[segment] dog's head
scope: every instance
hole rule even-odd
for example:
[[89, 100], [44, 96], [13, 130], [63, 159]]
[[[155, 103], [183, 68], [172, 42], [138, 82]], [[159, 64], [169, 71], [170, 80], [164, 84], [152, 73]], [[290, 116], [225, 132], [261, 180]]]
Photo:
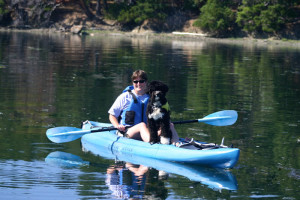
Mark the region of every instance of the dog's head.
[[160, 81], [151, 81], [149, 84], [149, 92], [150, 94], [156, 91], [159, 91], [164, 93], [165, 94], [167, 93], [169, 89], [167, 85]]
[[153, 96], [160, 98], [165, 97], [165, 96], [169, 89], [167, 85], [160, 81], [153, 81], [149, 83], [149, 93], [151, 97], [155, 97]]

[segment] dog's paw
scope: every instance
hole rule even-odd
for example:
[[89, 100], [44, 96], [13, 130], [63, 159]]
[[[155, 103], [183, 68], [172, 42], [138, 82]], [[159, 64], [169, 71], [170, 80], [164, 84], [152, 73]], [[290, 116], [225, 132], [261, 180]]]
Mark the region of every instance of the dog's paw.
[[160, 138], [160, 142], [161, 144], [165, 144], [169, 145], [171, 143], [171, 139], [167, 137], [161, 136]]

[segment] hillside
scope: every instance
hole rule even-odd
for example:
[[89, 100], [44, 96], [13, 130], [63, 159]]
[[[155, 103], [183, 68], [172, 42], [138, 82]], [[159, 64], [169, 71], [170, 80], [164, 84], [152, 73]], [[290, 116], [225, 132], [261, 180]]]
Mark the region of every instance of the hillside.
[[[282, 29], [274, 33], [248, 33], [239, 28], [235, 25], [222, 32], [222, 34], [215, 34], [219, 31], [212, 31], [201, 29], [193, 25], [199, 16], [199, 12], [195, 12], [195, 10], [182, 9], [179, 3], [172, 5], [172, 11], [162, 20], [154, 18], [146, 19], [138, 23], [123, 23], [117, 20], [109, 20], [108, 18], [116, 4], [117, 5], [116, 1], [92, 0], [88, 1], [80, 0], [54, 0], [50, 1], [38, 0], [30, 0], [24, 1], [18, 0], [8, 1], [0, 1], [0, 26], [9, 29], [22, 29], [45, 28], [53, 29], [58, 31], [79, 33], [84, 29], [119, 31], [138, 33], [168, 33], [176, 31], [179, 32], [185, 32], [201, 34], [214, 37], [250, 37], [264, 38], [273, 37], [277, 38], [300, 39], [300, 19], [298, 15], [291, 21], [285, 24]], [[292, 8], [297, 10], [300, 11], [300, 6]], [[122, 4], [130, 8], [130, 3]], [[131, 3], [137, 1], [126, 1]], [[181, 1], [173, 1], [176, 2], [183, 2]]]

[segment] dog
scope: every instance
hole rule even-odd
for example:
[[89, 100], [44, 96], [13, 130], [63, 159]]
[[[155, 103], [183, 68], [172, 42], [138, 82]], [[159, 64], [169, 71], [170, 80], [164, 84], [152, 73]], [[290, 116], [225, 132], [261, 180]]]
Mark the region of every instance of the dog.
[[[172, 134], [171, 130], [170, 129], [170, 110], [168, 102], [166, 98], [166, 93], [167, 93], [169, 89], [167, 85], [160, 81], [153, 81], [149, 83], [149, 95], [150, 95], [146, 113], [147, 115], [147, 126], [150, 132], [150, 143], [152, 144], [156, 143], [167, 144], [171, 144]], [[158, 137], [158, 130], [162, 131], [161, 132], [160, 137]]]

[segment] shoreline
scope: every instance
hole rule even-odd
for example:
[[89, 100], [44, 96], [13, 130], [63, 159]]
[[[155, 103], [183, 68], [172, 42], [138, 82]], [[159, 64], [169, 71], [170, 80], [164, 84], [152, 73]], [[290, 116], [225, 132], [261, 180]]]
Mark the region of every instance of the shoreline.
[[53, 34], [70, 35], [74, 35], [92, 37], [100, 35], [104, 35], [126, 37], [130, 38], [134, 37], [137, 38], [155, 39], [159, 39], [178, 40], [182, 41], [205, 42], [210, 42], [222, 44], [235, 45], [250, 45], [260, 47], [269, 47], [271, 46], [275, 48], [277, 47], [279, 48], [283, 47], [290, 48], [300, 49], [300, 40], [281, 40], [274, 38], [270, 38], [262, 39], [249, 37], [231, 38], [215, 38], [207, 36], [203, 34], [186, 32], [161, 33], [157, 33], [150, 31], [141, 33], [120, 31], [118, 30], [101, 30], [87, 29], [83, 30], [80, 34], [76, 34], [69, 32], [57, 31], [59, 30], [49, 28], [35, 29], [11, 29], [0, 27], [0, 32], [21, 32], [35, 34]]

